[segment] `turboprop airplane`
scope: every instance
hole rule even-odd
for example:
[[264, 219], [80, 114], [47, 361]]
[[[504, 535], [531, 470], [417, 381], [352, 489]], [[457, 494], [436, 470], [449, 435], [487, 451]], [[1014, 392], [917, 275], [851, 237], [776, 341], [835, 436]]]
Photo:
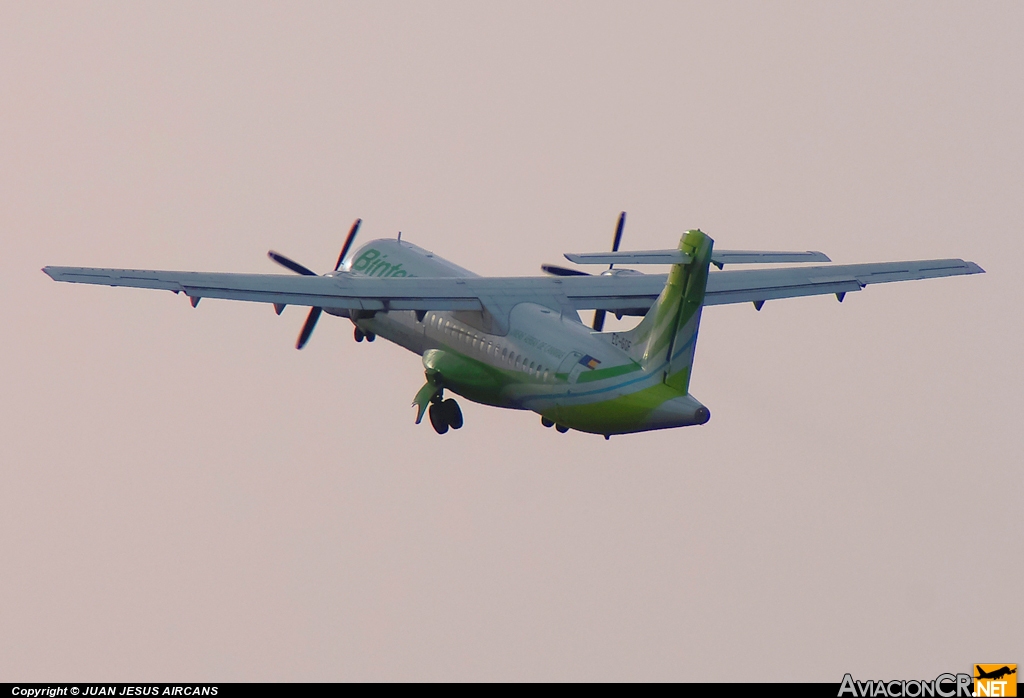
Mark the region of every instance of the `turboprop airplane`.
[[[422, 356], [426, 382], [414, 397], [417, 425], [426, 413], [438, 434], [464, 426], [461, 409], [445, 390], [481, 404], [538, 412], [543, 425], [563, 433], [571, 429], [605, 436], [702, 424], [710, 420], [710, 410], [688, 392], [701, 313], [705, 306], [751, 302], [759, 310], [767, 300], [834, 293], [839, 301], [870, 284], [980, 273], [979, 265], [958, 259], [843, 265], [821, 265], [724, 271], [725, 264], [831, 262], [821, 252], [714, 251], [712, 239], [699, 230], [686, 231], [675, 249], [626, 252], [619, 249], [626, 215], [620, 214], [611, 253], [565, 254], [572, 263], [609, 265], [600, 275], [553, 265], [543, 265], [544, 277], [481, 277], [400, 238], [372, 240], [348, 257], [362, 220], [353, 224], [332, 272], [322, 275], [272, 250], [267, 256], [298, 275], [184, 272], [47, 266], [43, 271], [56, 281], [169, 290], [187, 295], [195, 308], [203, 297], [271, 303], [279, 315], [287, 305], [311, 307], [295, 347], [305, 346], [322, 312], [351, 320], [357, 342], [380, 336]], [[606, 312], [643, 317], [632, 331], [603, 332]], [[671, 264], [669, 274], [645, 274], [616, 265]], [[580, 321], [578, 310], [595, 310], [594, 322], [589, 328]]]

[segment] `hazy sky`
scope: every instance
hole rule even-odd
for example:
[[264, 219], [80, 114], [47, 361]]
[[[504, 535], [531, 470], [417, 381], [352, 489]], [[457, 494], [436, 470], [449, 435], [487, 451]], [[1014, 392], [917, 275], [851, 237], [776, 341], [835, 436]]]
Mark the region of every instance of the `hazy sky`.
[[[0, 474], [0, 680], [737, 679], [929, 678], [979, 662], [1024, 662], [1021, 632], [1024, 289], [1024, 6], [1019, 3], [505, 3], [53, 3], [0, 1]], [[264, 255], [270, 247], [326, 272], [354, 218], [364, 218], [361, 241], [397, 234], [482, 274], [533, 274], [566, 251], [605, 250], [620, 210], [629, 211], [624, 249], [674, 247], [683, 229], [701, 226], [721, 248], [822, 249], [838, 262], [960, 257], [980, 263], [987, 275], [872, 287], [838, 304], [832, 296], [707, 309], [691, 389], [714, 415], [707, 426], [612, 438], [542, 429], [537, 415], [463, 404], [467, 427], [442, 437], [414, 421], [411, 399], [424, 380], [419, 357], [388, 343], [354, 344], [349, 321], [325, 316], [305, 351], [293, 349], [305, 310], [208, 300], [195, 310], [172, 293], [55, 284], [38, 270], [50, 264], [279, 273]]]

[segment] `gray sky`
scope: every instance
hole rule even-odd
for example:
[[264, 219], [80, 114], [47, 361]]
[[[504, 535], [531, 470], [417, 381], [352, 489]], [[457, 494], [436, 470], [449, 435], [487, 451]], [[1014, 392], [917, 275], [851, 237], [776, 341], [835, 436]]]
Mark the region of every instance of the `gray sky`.
[[[979, 662], [1024, 662], [1019, 620], [1024, 382], [1021, 364], [1024, 183], [1024, 7], [1019, 3], [746, 3], [407, 3], [0, 3], [0, 377], [0, 680], [749, 679], [929, 678]], [[419, 358], [387, 343], [353, 344], [349, 322], [325, 316], [305, 351], [292, 348], [305, 311], [207, 300], [196, 310], [170, 293], [57, 285], [38, 271], [46, 263], [271, 273], [271, 246], [320, 271], [331, 268], [352, 219], [363, 217], [362, 241], [397, 233], [482, 274], [533, 274], [565, 252], [607, 248], [619, 210], [629, 211], [624, 248], [671, 248], [686, 228], [701, 226], [721, 248], [821, 249], [840, 262], [959, 257], [979, 262], [987, 275], [873, 287], [838, 304], [828, 297], [711, 308], [704, 315], [691, 390], [714, 414], [708, 426], [611, 439], [543, 429], [536, 415], [463, 404], [467, 428], [440, 438], [408, 407], [423, 378]]]

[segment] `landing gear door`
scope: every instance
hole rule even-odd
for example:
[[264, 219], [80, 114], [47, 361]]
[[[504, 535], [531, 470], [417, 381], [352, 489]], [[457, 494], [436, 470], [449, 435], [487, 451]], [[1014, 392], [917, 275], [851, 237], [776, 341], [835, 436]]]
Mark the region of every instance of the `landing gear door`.
[[583, 356], [581, 352], [570, 352], [563, 360], [559, 366], [558, 373], [568, 374], [567, 379], [568, 383], [575, 384], [580, 374], [585, 367], [580, 362]]

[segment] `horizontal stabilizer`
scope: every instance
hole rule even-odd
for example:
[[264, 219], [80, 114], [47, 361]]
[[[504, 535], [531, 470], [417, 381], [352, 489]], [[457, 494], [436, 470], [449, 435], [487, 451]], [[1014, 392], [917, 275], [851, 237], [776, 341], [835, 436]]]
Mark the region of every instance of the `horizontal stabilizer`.
[[[679, 250], [665, 250], [629, 251], [593, 253], [568, 253], [564, 255], [568, 260], [578, 264], [688, 264], [691, 258]], [[765, 251], [743, 250], [722, 250], [714, 252], [711, 261], [714, 265], [735, 264], [785, 263], [830, 262], [830, 258], [821, 252], [813, 251]]]
[[690, 262], [690, 257], [678, 249], [668, 249], [662, 250], [605, 252], [599, 253], [564, 253], [565, 258], [577, 264], [686, 264]]
[[717, 265], [730, 264], [788, 263], [831, 262], [830, 258], [822, 252], [816, 251], [763, 251], [741, 250], [718, 250], [713, 253], [712, 262]]

